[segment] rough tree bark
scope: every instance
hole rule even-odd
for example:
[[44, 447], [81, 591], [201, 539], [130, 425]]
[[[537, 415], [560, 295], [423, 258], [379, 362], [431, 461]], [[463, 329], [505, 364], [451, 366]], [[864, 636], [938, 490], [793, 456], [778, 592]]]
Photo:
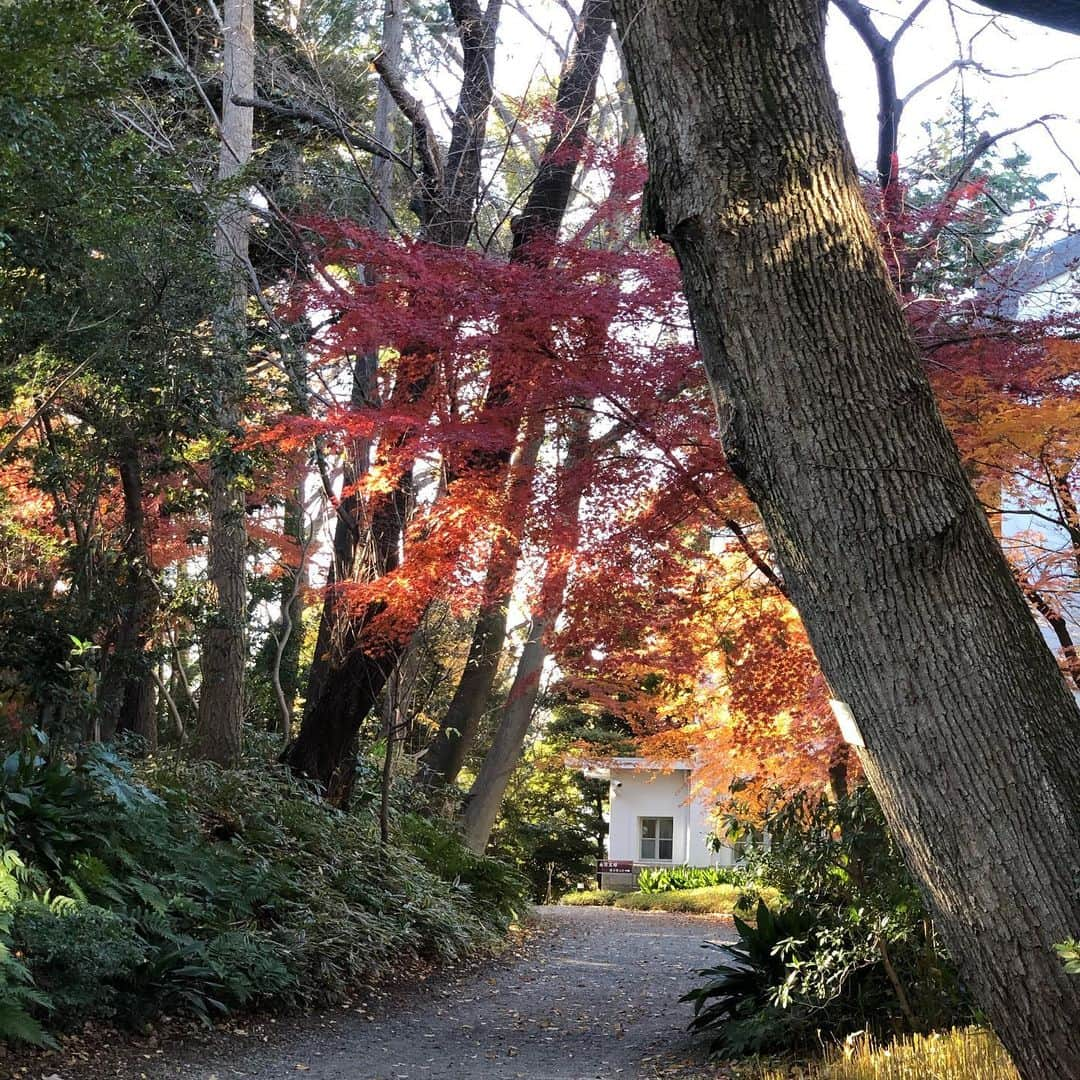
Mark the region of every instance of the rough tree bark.
[[934, 401], [865, 209], [823, 56], [823, 0], [615, 0], [616, 15], [650, 151], [649, 224], [675, 247], [716, 400], [730, 464], [759, 506], [787, 585], [837, 699], [846, 703], [861, 730], [860, 759], [964, 977], [1027, 1080], [1080, 1079], [1080, 983], [1065, 974], [1052, 946], [1080, 928], [1080, 714], [1039, 632], [975, 498]]
[[[245, 375], [246, 308], [249, 291], [247, 268], [250, 212], [243, 192], [232, 192], [225, 198], [218, 217], [215, 239], [216, 260], [227, 295], [215, 317], [215, 386], [214, 419], [223, 437], [210, 462], [210, 516], [208, 570], [210, 602], [201, 644], [201, 680], [195, 748], [201, 757], [226, 765], [237, 761], [241, 746], [246, 645], [245, 563], [246, 553], [245, 503], [238, 456], [231, 447], [231, 438], [238, 433]], [[231, 182], [249, 162], [252, 153], [253, 109], [235, 104], [235, 99], [250, 100], [254, 95], [254, 0], [225, 0], [223, 11], [223, 85], [218, 174], [221, 182]]]
[[[528, 474], [535, 465], [543, 432], [531, 435], [526, 433], [517, 451], [518, 460], [507, 481], [505, 521], [490, 554], [482, 599], [465, 666], [453, 698], [421, 762], [421, 777], [430, 784], [454, 782], [472, 745], [496, 679], [506, 637], [508, 612], [521, 545], [522, 493], [528, 491]], [[578, 22], [575, 46], [560, 75], [555, 104], [556, 117], [523, 212], [514, 222], [510, 261], [544, 265], [550, 257], [550, 243], [556, 239], [569, 203], [594, 103], [597, 79], [612, 27], [611, 0], [585, 0]], [[510, 468], [511, 447], [474, 454], [471, 466], [496, 480]], [[505, 409], [512, 404], [509, 379], [494, 377], [486, 396], [485, 409]], [[518, 402], [516, 412], [507, 422], [511, 430], [520, 426], [525, 402]]]

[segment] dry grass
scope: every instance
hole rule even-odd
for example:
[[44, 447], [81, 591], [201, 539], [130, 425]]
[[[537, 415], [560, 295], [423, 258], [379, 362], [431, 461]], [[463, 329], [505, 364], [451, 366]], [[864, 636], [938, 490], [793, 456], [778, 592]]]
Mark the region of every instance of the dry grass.
[[1019, 1080], [1018, 1074], [1010, 1059], [994, 1035], [986, 1029], [966, 1029], [925, 1036], [916, 1035], [881, 1046], [864, 1036], [852, 1039], [831, 1051], [820, 1062], [791, 1069], [766, 1069], [758, 1074], [757, 1080]]

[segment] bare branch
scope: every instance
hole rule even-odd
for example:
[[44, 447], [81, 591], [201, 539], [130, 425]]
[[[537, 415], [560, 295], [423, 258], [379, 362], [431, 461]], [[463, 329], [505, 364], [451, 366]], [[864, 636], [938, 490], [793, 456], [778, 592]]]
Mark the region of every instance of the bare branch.
[[435, 191], [441, 191], [443, 184], [443, 172], [442, 153], [430, 122], [422, 105], [405, 87], [400, 73], [381, 52], [373, 59], [373, 64], [397, 106], [413, 126], [415, 143], [423, 164], [424, 176]]

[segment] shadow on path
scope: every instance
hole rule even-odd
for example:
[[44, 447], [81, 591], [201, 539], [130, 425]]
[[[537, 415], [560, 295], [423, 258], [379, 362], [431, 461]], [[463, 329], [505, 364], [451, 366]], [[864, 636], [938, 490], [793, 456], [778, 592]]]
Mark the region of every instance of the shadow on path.
[[690, 1008], [677, 1000], [694, 982], [693, 970], [712, 959], [700, 947], [703, 939], [733, 939], [730, 924], [720, 920], [599, 908], [537, 908], [543, 936], [521, 957], [447, 984], [435, 978], [424, 988], [377, 1009], [368, 1019], [343, 1014], [313, 1030], [287, 1025], [269, 1044], [225, 1036], [170, 1062], [169, 1056], [145, 1063], [141, 1075], [158, 1080], [280, 1080], [287, 1077], [321, 1080], [604, 1080], [611, 1078], [703, 1078], [723, 1075], [709, 1067], [685, 1034]]

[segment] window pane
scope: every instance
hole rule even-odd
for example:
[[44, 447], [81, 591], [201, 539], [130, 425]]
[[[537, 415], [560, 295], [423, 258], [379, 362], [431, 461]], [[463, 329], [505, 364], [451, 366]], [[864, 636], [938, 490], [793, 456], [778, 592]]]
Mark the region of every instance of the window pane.
[[655, 838], [656, 834], [657, 819], [653, 818], [641, 818], [641, 834], [643, 838]]
[[641, 840], [641, 853], [640, 857], [644, 860], [656, 860], [656, 839], [643, 837]]
[[659, 860], [666, 861], [671, 861], [673, 857], [673, 843], [672, 838], [662, 838], [658, 841], [659, 847]]
[[673, 818], [658, 818], [657, 822], [659, 829], [659, 835], [661, 839], [672, 839], [673, 835]]

